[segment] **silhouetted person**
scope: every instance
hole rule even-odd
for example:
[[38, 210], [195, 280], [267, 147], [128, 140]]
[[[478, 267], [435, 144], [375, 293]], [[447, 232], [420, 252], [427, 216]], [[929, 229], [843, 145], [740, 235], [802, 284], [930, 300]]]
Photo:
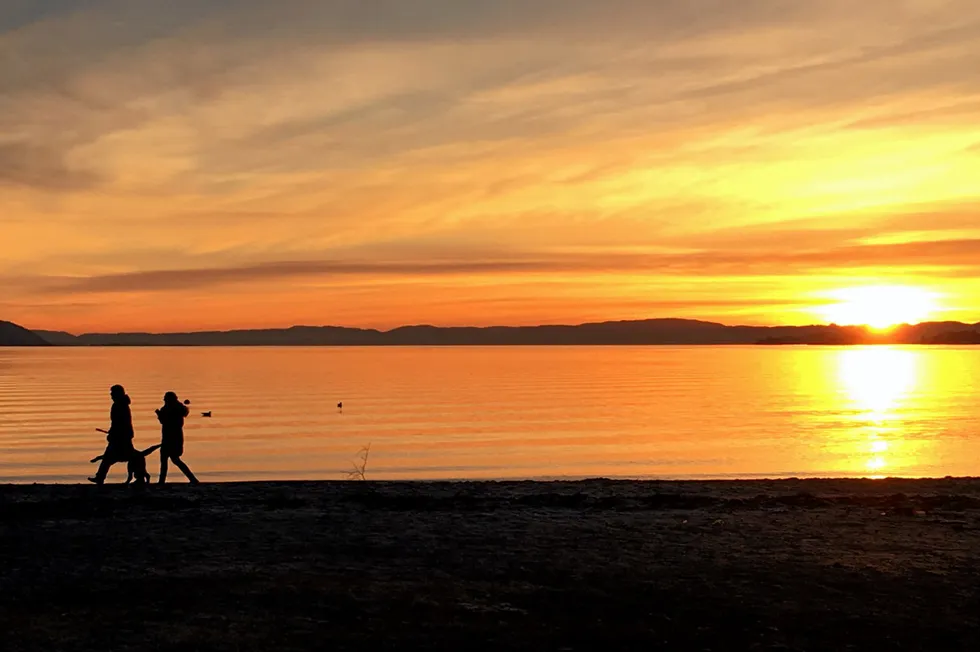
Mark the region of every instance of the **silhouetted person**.
[[184, 420], [189, 415], [189, 410], [186, 405], [182, 403], [174, 392], [167, 392], [164, 397], [164, 406], [155, 410], [162, 427], [162, 446], [160, 450], [161, 465], [159, 479], [160, 484], [165, 483], [168, 470], [168, 460], [172, 461], [188, 479], [193, 484], [197, 484], [198, 480], [184, 462], [180, 459], [183, 453], [184, 436], [183, 431]]
[[128, 462], [136, 452], [133, 445], [134, 432], [130, 407], [131, 400], [121, 385], [114, 385], [110, 390], [110, 395], [113, 401], [110, 416], [111, 425], [107, 433], [107, 446], [95, 477], [88, 480], [94, 483], [103, 484], [110, 468], [114, 464], [120, 462]]

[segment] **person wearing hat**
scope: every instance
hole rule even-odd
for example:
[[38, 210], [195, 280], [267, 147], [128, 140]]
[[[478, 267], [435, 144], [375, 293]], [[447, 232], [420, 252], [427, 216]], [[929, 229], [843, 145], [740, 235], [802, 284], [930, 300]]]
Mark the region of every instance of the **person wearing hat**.
[[170, 391], [165, 394], [163, 406], [155, 411], [162, 428], [162, 439], [160, 453], [161, 465], [159, 479], [160, 485], [165, 483], [168, 470], [168, 460], [173, 462], [188, 479], [193, 484], [197, 484], [198, 480], [189, 468], [182, 460], [184, 440], [183, 431], [184, 420], [189, 415], [189, 410], [185, 404], [181, 402], [175, 392]]

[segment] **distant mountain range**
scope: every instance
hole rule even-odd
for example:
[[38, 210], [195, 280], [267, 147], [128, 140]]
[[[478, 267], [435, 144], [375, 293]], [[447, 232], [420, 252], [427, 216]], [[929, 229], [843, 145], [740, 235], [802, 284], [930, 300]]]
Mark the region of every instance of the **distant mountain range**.
[[4, 321], [0, 321], [0, 346], [48, 346], [49, 344], [46, 340], [31, 331], [10, 322]]
[[[157, 334], [145, 333], [90, 334], [79, 335], [50, 331], [35, 331], [43, 343], [62, 346], [400, 346], [527, 345], [700, 345], [765, 344], [769, 345], [812, 344], [853, 345], [862, 344], [980, 344], [980, 324], [966, 324], [958, 322], [935, 322], [899, 326], [882, 333], [865, 327], [828, 325], [760, 327], [756, 326], [727, 326], [719, 323], [681, 319], [653, 319], [649, 320], [524, 327], [455, 327], [407, 326], [387, 331], [326, 326], [322, 327], [297, 326], [283, 329], [244, 330]], [[29, 344], [30, 332], [11, 324], [10, 337]], [[7, 345], [0, 331], [0, 345]]]

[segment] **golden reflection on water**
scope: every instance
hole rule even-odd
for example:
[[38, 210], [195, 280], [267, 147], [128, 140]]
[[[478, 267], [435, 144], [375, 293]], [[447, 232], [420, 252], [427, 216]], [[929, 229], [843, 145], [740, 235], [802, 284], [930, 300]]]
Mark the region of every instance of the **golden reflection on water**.
[[[343, 479], [361, 448], [371, 442], [370, 477], [377, 480], [623, 477], [966, 476], [980, 472], [980, 347], [893, 347], [631, 347], [397, 348], [197, 349], [59, 348], [32, 350], [0, 349], [0, 482], [81, 482], [93, 472], [88, 460], [102, 448], [108, 411], [106, 387], [122, 381], [132, 398], [138, 445], [151, 445], [160, 435], [154, 409], [170, 387], [192, 400], [196, 411], [186, 425], [186, 459], [202, 480]], [[213, 410], [214, 418], [201, 419], [197, 410]], [[125, 478], [125, 469], [116, 470], [110, 481]]]
[[903, 437], [903, 412], [920, 381], [919, 357], [914, 351], [885, 347], [841, 350], [839, 354], [839, 381], [854, 409], [859, 435], [851, 455], [853, 472], [870, 473], [875, 477], [882, 477], [892, 471], [914, 465], [915, 461]]

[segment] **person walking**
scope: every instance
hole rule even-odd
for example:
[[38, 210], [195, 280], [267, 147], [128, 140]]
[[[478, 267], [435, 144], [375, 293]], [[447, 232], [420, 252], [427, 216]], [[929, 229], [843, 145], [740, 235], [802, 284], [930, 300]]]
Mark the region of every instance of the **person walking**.
[[104, 484], [108, 471], [113, 464], [120, 462], [127, 462], [136, 452], [133, 445], [134, 433], [131, 410], [131, 400], [121, 385], [113, 385], [110, 390], [112, 405], [110, 413], [110, 427], [106, 435], [107, 446], [96, 475], [88, 480], [99, 485]]
[[182, 460], [184, 440], [183, 429], [184, 421], [190, 412], [185, 404], [181, 402], [175, 392], [170, 391], [164, 395], [164, 405], [155, 411], [162, 428], [162, 445], [160, 451], [161, 464], [160, 468], [159, 483], [165, 484], [168, 471], [168, 460], [173, 462], [178, 469], [187, 477], [191, 484], [195, 484], [199, 482], [190, 469]]

